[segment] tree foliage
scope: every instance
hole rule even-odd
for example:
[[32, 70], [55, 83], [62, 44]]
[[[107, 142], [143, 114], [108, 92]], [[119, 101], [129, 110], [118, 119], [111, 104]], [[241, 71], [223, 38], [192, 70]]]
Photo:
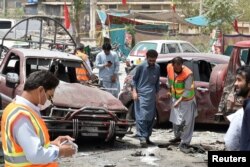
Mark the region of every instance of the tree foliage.
[[237, 5], [236, 1], [230, 0], [204, 0], [204, 4], [203, 4], [205, 12], [205, 16], [206, 16], [209, 22], [209, 25], [212, 27], [216, 26], [225, 32], [231, 29], [232, 29], [232, 23], [234, 19], [238, 16], [238, 11], [236, 10], [237, 6]]
[[175, 0], [174, 2], [176, 3], [176, 7], [177, 9], [181, 9], [181, 13], [186, 17], [188, 17], [197, 16], [199, 13], [199, 3], [192, 3], [192, 0], [191, 2], [186, 0]]
[[237, 10], [239, 14], [239, 20], [244, 21], [249, 21], [250, 15], [250, 9], [249, 11], [250, 4], [250, 0], [238, 0], [237, 3]]

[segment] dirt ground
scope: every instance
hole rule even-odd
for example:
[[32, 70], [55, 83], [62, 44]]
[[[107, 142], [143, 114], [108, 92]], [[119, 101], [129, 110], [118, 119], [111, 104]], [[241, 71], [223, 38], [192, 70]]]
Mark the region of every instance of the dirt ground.
[[[215, 132], [210, 130], [195, 130], [191, 144], [191, 145], [195, 147], [191, 150], [196, 153], [184, 153], [180, 151], [176, 145], [169, 145], [168, 140], [173, 137], [173, 133], [170, 127], [166, 129], [154, 129], [151, 140], [156, 144], [147, 148], [140, 148], [139, 142], [133, 135], [129, 135], [125, 136], [122, 140], [117, 139], [112, 147], [109, 145], [97, 140], [83, 141], [85, 140], [79, 141], [79, 152], [72, 158], [66, 158], [60, 160], [60, 166], [83, 167], [133, 167], [131, 166], [140, 167], [154, 166], [165, 167], [207, 167], [207, 150], [223, 150], [224, 148], [223, 139], [226, 129]], [[203, 154], [202, 151], [206, 151]]]

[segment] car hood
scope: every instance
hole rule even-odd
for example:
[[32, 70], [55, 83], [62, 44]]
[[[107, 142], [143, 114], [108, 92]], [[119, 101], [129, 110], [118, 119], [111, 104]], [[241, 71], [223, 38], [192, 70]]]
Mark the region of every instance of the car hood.
[[116, 98], [111, 94], [96, 87], [92, 87], [83, 85], [78, 83], [71, 83], [61, 82], [60, 80], [60, 82], [57, 88], [56, 88], [53, 100], [54, 105], [58, 107], [74, 108], [91, 107], [102, 107], [106, 108], [111, 111], [127, 111], [127, 108]]

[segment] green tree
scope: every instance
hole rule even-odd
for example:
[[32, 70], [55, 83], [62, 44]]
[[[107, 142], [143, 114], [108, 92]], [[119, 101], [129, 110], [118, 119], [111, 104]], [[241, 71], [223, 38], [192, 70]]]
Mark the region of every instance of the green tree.
[[239, 20], [244, 21], [249, 21], [250, 15], [250, 11], [249, 9], [250, 5], [250, 1], [248, 0], [238, 0], [237, 3], [237, 10], [239, 13]]
[[199, 15], [199, 3], [194, 3], [191, 1], [192, 2], [185, 0], [176, 0], [174, 1], [176, 5], [177, 10], [178, 9], [181, 9], [181, 13], [186, 17], [190, 17]]
[[225, 33], [229, 32], [233, 28], [232, 25], [233, 20], [238, 16], [237, 6], [237, 2], [236, 1], [228, 0], [204, 0], [204, 9], [205, 13], [204, 13], [207, 18], [209, 22], [209, 26], [213, 28], [216, 27], [220, 29]]
[[84, 10], [85, 6], [85, 0], [72, 0], [71, 3], [72, 3], [72, 7], [71, 11], [73, 12], [71, 12], [72, 16], [71, 19], [74, 25], [73, 27], [74, 27], [75, 36], [75, 40], [77, 44], [80, 43], [81, 36], [80, 31], [80, 24], [81, 18], [80, 20], [81, 12]]

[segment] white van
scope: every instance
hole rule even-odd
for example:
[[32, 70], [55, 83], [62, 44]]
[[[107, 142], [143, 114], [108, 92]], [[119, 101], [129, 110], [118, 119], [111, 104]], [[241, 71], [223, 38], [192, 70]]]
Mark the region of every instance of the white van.
[[[16, 20], [12, 19], [6, 19], [0, 18], [0, 38], [3, 38], [4, 36], [11, 28], [12, 27], [16, 24]], [[16, 35], [15, 31], [12, 31], [9, 35], [8, 37], [11, 38], [15, 38], [15, 33]]]
[[127, 58], [127, 60], [136, 65], [140, 64], [145, 58], [146, 54], [147, 51], [151, 49], [157, 50], [156, 51], [160, 54], [172, 53], [191, 52], [198, 52], [200, 51], [196, 48], [190, 43], [186, 41], [178, 40], [149, 40], [147, 41], [141, 41], [136, 44], [130, 52]]

